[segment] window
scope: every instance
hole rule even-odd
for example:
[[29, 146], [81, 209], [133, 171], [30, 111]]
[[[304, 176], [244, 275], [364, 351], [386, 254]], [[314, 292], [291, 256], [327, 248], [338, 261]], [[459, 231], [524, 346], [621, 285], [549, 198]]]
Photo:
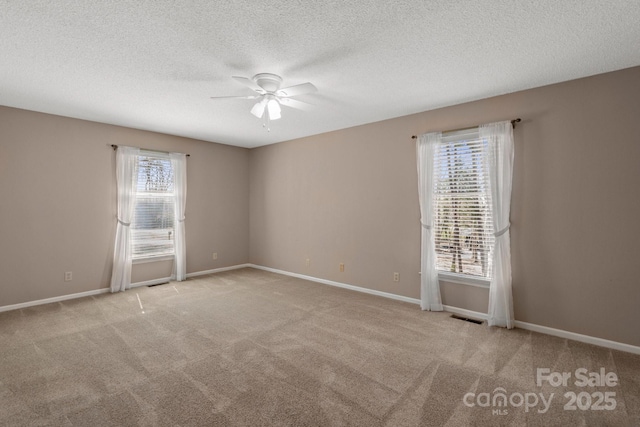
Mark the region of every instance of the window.
[[421, 231], [421, 306], [422, 310], [443, 311], [440, 290], [440, 280], [489, 287], [488, 325], [512, 328], [514, 324], [510, 256], [510, 224], [509, 219], [514, 154], [513, 125], [521, 119], [479, 125], [476, 129], [453, 132], [430, 132], [417, 136], [418, 194], [419, 198]]
[[134, 177], [136, 192], [134, 213], [131, 227], [132, 255], [133, 259], [139, 259], [174, 255], [174, 223], [175, 211], [174, 180], [172, 164], [168, 156], [161, 153], [152, 153], [141, 151], [137, 159], [137, 173]]
[[488, 175], [485, 158], [488, 142], [480, 138], [478, 128], [444, 134], [440, 143], [436, 145], [434, 156], [434, 182], [433, 223], [436, 257], [436, 268], [439, 276], [446, 276], [447, 280], [462, 275], [480, 279], [479, 284], [490, 279], [494, 237]]

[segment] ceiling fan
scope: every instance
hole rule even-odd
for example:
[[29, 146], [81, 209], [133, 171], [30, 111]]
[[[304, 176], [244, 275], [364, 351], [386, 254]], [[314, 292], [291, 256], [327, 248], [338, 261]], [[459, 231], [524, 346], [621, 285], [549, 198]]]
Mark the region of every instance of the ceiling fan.
[[280, 76], [269, 73], [259, 73], [251, 78], [232, 76], [233, 79], [256, 92], [256, 95], [240, 96], [211, 97], [211, 99], [256, 99], [258, 100], [249, 112], [258, 118], [264, 118], [263, 126], [270, 130], [269, 127], [270, 120], [276, 120], [281, 118], [281, 105], [302, 110], [306, 110], [310, 104], [291, 98], [298, 96], [311, 93], [316, 92], [317, 88], [309, 82], [280, 89], [283, 80]]

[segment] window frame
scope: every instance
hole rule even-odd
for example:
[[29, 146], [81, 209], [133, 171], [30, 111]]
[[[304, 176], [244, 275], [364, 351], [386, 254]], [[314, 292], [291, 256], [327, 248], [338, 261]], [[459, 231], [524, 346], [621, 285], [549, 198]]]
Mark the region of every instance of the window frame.
[[490, 286], [491, 280], [486, 278], [458, 273], [447, 272], [438, 270], [438, 281], [443, 282], [459, 284], [478, 287], [483, 288], [489, 288]]
[[[439, 270], [436, 263], [436, 271], [438, 275], [438, 283], [444, 282], [478, 287], [487, 289], [490, 287], [491, 279], [492, 278], [462, 273], [458, 273], [449, 271]], [[442, 139], [439, 144], [446, 144], [473, 139], [468, 136], [473, 134], [475, 139], [480, 139], [479, 132], [479, 126], [470, 128], [453, 131], [442, 135]], [[432, 208], [435, 212], [437, 208], [435, 202]], [[437, 192], [434, 189], [434, 201], [435, 201]]]
[[[163, 253], [135, 255], [133, 249], [135, 240], [134, 236], [135, 228], [134, 229], [136, 215], [134, 214], [131, 223], [131, 238], [132, 264], [139, 264], [162, 261], [174, 260], [176, 255], [175, 252], [175, 230], [176, 222], [173, 218], [172, 231], [172, 253]], [[157, 159], [167, 161], [171, 169], [171, 173], [173, 181], [173, 185], [175, 185], [175, 178], [173, 175], [173, 166], [170, 158], [168, 154], [160, 152], [144, 150], [140, 150], [136, 157], [136, 170], [133, 178], [135, 188], [138, 188], [138, 183], [140, 163], [142, 158], [146, 158]], [[175, 203], [176, 203], [174, 191], [169, 196], [165, 195], [160, 197], [170, 198], [175, 213]], [[137, 206], [139, 193], [137, 190], [134, 199], [134, 212]]]

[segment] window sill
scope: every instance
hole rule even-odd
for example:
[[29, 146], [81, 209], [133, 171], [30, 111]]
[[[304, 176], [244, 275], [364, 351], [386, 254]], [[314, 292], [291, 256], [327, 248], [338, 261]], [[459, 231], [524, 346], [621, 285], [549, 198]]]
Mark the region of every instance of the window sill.
[[484, 288], [489, 288], [490, 284], [490, 280], [488, 279], [465, 275], [447, 272], [439, 271], [438, 276], [439, 281], [443, 281], [453, 283], [466, 285], [479, 287]]
[[156, 256], [141, 258], [137, 258], [132, 260], [132, 264], [141, 264], [146, 263], [163, 261], [174, 260], [175, 256], [173, 255], [164, 255], [160, 256]]

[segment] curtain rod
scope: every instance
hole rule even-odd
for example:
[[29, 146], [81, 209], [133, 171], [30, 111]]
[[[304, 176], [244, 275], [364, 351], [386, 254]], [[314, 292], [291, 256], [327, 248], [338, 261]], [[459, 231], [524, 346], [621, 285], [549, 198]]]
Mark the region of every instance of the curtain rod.
[[[463, 128], [453, 129], [441, 132], [444, 133], [442, 134], [449, 133], [464, 130], [470, 129], [474, 127], [470, 127], [468, 128]], [[515, 128], [516, 124], [517, 123], [521, 122], [521, 118], [518, 118], [511, 120], [512, 127]], [[416, 139], [417, 137], [416, 135], [412, 135], [411, 139]]]
[[[156, 150], [152, 150], [141, 148], [140, 149], [140, 150], [149, 151], [153, 151], [161, 153], [165, 153], [169, 154], [171, 152], [166, 151]], [[115, 150], [114, 151], [118, 149], [118, 145], [112, 144], [111, 143], [111, 147]], [[186, 154], [186, 157], [190, 157], [190, 154]]]

